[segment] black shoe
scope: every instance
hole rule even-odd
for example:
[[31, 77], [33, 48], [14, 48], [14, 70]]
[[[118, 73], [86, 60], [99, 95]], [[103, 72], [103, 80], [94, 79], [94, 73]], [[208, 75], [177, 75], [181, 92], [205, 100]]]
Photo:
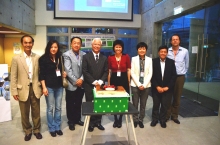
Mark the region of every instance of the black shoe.
[[94, 128], [94, 126], [89, 126], [88, 129], [89, 132], [93, 132]]
[[141, 121], [139, 121], [139, 126], [140, 128], [144, 128], [143, 122]]
[[162, 128], [166, 128], [166, 122], [160, 122], [160, 124]]
[[24, 139], [25, 141], [29, 141], [31, 139], [32, 133], [31, 133], [27, 135], [25, 135]]
[[134, 122], [134, 127], [136, 128], [138, 124], [138, 122]]
[[55, 132], [57, 133], [55, 134], [59, 135], [63, 135], [63, 132], [60, 130], [59, 130]]
[[50, 132], [50, 133], [52, 137], [56, 137], [56, 132]]
[[157, 120], [153, 120], [150, 125], [151, 126], [153, 127], [157, 125], [156, 124], [159, 122]]
[[118, 126], [116, 127], [121, 128], [122, 126], [122, 120], [119, 120], [118, 122]]
[[170, 119], [173, 120], [175, 123], [180, 124], [180, 121], [177, 119]]
[[83, 123], [80, 119], [79, 121], [74, 124], [77, 124], [81, 126], [84, 126], [84, 121]]
[[105, 129], [102, 125], [98, 123], [98, 124], [95, 125], [95, 127], [96, 127], [100, 130], [105, 130]]
[[74, 129], [75, 131], [75, 125], [73, 124], [69, 124], [69, 129], [73, 131]]
[[34, 135], [35, 135], [37, 139], [42, 139], [42, 137], [41, 133], [34, 133]]
[[113, 128], [119, 127], [118, 126], [118, 122], [116, 121], [115, 120], [113, 124]]

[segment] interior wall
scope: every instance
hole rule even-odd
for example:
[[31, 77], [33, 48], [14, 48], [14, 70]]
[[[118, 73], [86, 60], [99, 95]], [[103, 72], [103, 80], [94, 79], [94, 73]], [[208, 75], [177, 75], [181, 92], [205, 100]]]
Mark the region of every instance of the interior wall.
[[35, 34], [35, 0], [0, 0], [0, 23], [1, 25], [9, 27], [25, 33], [31, 34]]
[[113, 21], [107, 20], [98, 20], [76, 19], [54, 19], [54, 12], [52, 11], [47, 11], [46, 8], [46, 0], [35, 0], [35, 25], [38, 26], [71, 26], [90, 27], [111, 27], [116, 28], [114, 27], [133, 28], [140, 28], [141, 26], [141, 15], [139, 14], [134, 14], [133, 17], [133, 21], [123, 21], [111, 20]]
[[4, 64], [5, 63], [4, 60], [4, 45], [3, 38], [4, 37], [0, 36], [0, 64]]
[[39, 55], [42, 55], [44, 53], [47, 42], [45, 41], [47, 41], [47, 37], [46, 34], [47, 34], [46, 30], [46, 26], [36, 26], [36, 28], [37, 34], [35, 35], [33, 35], [33, 37], [35, 41], [34, 45], [32, 50], [34, 50], [32, 51]]
[[7, 63], [10, 71], [11, 61], [13, 56], [15, 55], [13, 51], [13, 44], [16, 43], [20, 43], [20, 39], [19, 37], [16, 37], [12, 38], [4, 38], [3, 44], [4, 42], [4, 52], [5, 60], [4, 60], [6, 65]]

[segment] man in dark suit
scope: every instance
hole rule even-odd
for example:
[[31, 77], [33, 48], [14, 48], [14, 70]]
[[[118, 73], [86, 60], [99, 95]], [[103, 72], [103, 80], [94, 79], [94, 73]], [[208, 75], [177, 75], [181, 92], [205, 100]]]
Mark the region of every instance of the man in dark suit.
[[170, 104], [173, 92], [173, 90], [176, 78], [176, 69], [175, 64], [173, 60], [166, 57], [168, 53], [168, 47], [166, 46], [160, 46], [158, 52], [159, 57], [154, 59], [153, 60], [153, 75], [151, 80], [152, 88], [153, 105], [152, 116], [152, 121], [150, 125], [153, 127], [155, 127], [159, 120], [162, 128], [166, 128], [166, 116], [167, 110]]
[[[94, 86], [100, 85], [104, 84], [107, 79], [108, 74], [108, 70], [107, 57], [103, 56], [105, 55], [100, 54], [100, 50], [101, 48], [102, 42], [100, 38], [94, 38], [92, 42], [92, 52], [90, 52], [83, 56], [82, 69], [83, 74], [84, 78], [84, 84], [86, 101], [91, 103], [94, 97], [93, 94], [93, 90]], [[100, 115], [94, 115], [96, 116], [91, 116], [90, 122], [88, 130], [91, 132], [95, 129], [93, 128], [96, 127], [101, 130], [102, 130], [106, 129], [101, 125], [101, 120], [102, 116]]]

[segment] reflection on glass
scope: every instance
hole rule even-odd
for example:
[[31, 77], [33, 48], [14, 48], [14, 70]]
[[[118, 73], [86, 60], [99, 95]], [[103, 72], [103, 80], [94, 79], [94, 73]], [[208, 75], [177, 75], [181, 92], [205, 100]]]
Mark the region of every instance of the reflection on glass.
[[136, 46], [138, 42], [138, 39], [136, 38], [120, 38], [122, 37], [118, 38], [118, 39], [123, 41], [124, 43], [124, 48], [123, 53], [125, 53], [129, 55], [131, 57], [132, 57], [137, 55], [137, 51]]
[[47, 12], [48, 11], [53, 11], [54, 9], [54, 0], [47, 0], [46, 3]]
[[95, 31], [96, 34], [114, 34], [114, 32], [115, 34], [114, 29], [110, 28], [96, 28]]
[[133, 14], [140, 14], [140, 0], [133, 0]]
[[138, 34], [138, 30], [136, 29], [118, 29], [118, 34], [129, 35], [137, 35]]
[[47, 27], [47, 33], [68, 33], [68, 28], [66, 27]]
[[47, 41], [52, 40], [57, 40], [59, 43], [61, 48], [61, 52], [63, 53], [67, 51], [69, 48], [68, 43], [69, 45], [68, 40], [68, 36], [48, 36], [47, 39]]
[[92, 28], [72, 28], [72, 33], [92, 33]]

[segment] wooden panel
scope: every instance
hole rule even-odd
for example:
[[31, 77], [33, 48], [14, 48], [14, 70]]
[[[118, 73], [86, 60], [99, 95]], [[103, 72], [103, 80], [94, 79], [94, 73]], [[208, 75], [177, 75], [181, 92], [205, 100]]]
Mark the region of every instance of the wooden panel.
[[4, 49], [5, 63], [8, 64], [9, 68], [11, 66], [11, 62], [12, 58], [14, 55], [13, 48], [13, 44], [16, 43], [20, 43], [20, 37], [15, 37], [13, 38], [4, 38]]
[[3, 37], [0, 37], [0, 64], [4, 64], [5, 63], [4, 58], [4, 51], [3, 47], [4, 49]]

